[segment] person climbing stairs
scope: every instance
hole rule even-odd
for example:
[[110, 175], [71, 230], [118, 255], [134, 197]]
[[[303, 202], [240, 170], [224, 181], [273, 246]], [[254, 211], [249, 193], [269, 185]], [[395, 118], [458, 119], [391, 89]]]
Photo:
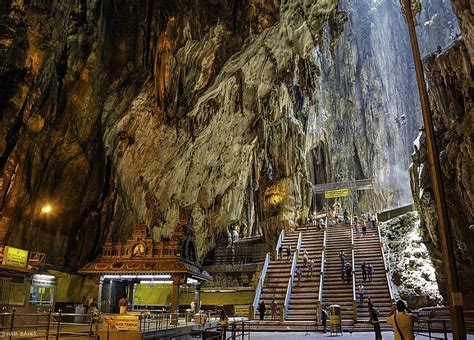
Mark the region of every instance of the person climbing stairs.
[[[300, 284], [294, 283], [292, 291], [290, 303], [287, 316], [287, 320], [309, 321], [316, 321], [317, 313], [321, 266], [321, 258], [323, 246], [324, 230], [312, 225], [305, 225], [298, 228], [297, 231], [302, 233], [302, 243], [297, 266], [301, 266], [303, 270], [303, 277]], [[308, 258], [314, 260], [314, 265], [312, 275], [310, 277], [309, 262], [305, 268], [304, 261], [304, 251], [307, 250]]]

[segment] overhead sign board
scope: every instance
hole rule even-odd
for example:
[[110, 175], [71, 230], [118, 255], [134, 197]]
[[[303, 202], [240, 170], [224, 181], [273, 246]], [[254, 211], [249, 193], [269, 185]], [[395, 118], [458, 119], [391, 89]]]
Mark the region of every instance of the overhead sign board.
[[333, 198], [344, 197], [349, 196], [350, 192], [350, 190], [346, 188], [345, 189], [329, 190], [324, 192], [324, 198], [327, 199]]
[[5, 246], [4, 249], [3, 259], [2, 264], [5, 265], [21, 267], [26, 267], [28, 260], [28, 251], [26, 250], [21, 249], [8, 246]]

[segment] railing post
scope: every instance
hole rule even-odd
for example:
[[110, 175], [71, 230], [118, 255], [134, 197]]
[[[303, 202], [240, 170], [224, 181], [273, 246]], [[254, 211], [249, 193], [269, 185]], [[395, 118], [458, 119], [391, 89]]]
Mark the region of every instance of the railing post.
[[58, 340], [60, 335], [60, 331], [61, 319], [61, 314], [62, 310], [58, 310], [58, 315], [57, 328], [56, 339]]
[[5, 314], [7, 313], [7, 309], [6, 307], [2, 307], [2, 323], [1, 321], [2, 328], [5, 324]]
[[92, 330], [94, 318], [94, 314], [92, 311], [90, 314], [90, 328], [89, 332], [90, 336], [94, 335], [92, 334]]
[[448, 338], [447, 333], [446, 320], [443, 320], [443, 329], [444, 339], [447, 340]]
[[353, 319], [354, 323], [357, 322], [357, 307], [355, 279], [355, 253], [354, 246], [355, 248], [354, 238], [354, 234], [353, 229], [351, 224], [351, 230], [350, 228], [351, 234], [351, 238], [352, 266], [352, 279], [353, 299]]
[[14, 308], [12, 308], [10, 327], [9, 339], [12, 339], [14, 326], [14, 321], [16, 310], [15, 306]]
[[51, 322], [52, 311], [50, 308], [48, 311], [48, 320], [46, 328], [46, 340], [50, 339], [49, 338], [49, 334]]
[[431, 321], [429, 320], [426, 322], [428, 323], [428, 327], [429, 339], [431, 339]]

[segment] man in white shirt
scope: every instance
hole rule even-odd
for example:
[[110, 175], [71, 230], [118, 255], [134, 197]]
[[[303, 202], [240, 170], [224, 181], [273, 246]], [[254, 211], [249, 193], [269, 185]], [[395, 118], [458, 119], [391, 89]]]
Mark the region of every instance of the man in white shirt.
[[393, 326], [395, 340], [414, 340], [414, 326], [415, 316], [407, 312], [406, 303], [402, 300], [398, 300], [395, 307], [393, 307], [391, 312], [387, 319], [387, 323]]

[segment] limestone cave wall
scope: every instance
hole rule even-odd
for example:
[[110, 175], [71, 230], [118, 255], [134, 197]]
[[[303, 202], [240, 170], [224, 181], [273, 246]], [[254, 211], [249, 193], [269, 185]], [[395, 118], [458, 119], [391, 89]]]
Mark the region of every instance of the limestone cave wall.
[[[277, 237], [280, 228], [294, 224], [299, 217], [306, 215], [313, 201], [310, 184], [375, 176], [379, 184], [376, 196], [360, 196], [362, 209], [397, 205], [405, 199], [407, 186], [399, 178], [408, 166], [411, 144], [421, 121], [409, 113], [417, 111], [414, 78], [407, 65], [411, 57], [397, 1], [287, 0], [135, 1], [89, 0], [52, 2], [46, 0], [10, 1], [0, 3], [0, 218], [0, 243], [48, 253], [48, 262], [59, 266], [76, 267], [98, 254], [102, 240], [110, 232], [116, 240], [127, 238], [136, 223], [145, 223], [156, 240], [172, 235], [181, 207], [193, 212], [199, 260], [215, 246], [216, 236], [230, 224], [239, 221], [245, 236], [263, 235], [268, 248]], [[440, 34], [439, 25], [425, 35], [439, 46], [456, 27]], [[444, 22], [433, 14], [439, 7], [433, 6], [423, 22]], [[48, 202], [53, 207], [51, 214], [41, 214], [41, 207]], [[407, 124], [399, 128], [396, 119], [406, 112]], [[461, 19], [461, 26], [465, 31], [472, 21]]]
[[[296, 219], [304, 207], [307, 194], [304, 167], [303, 125], [294, 112], [293, 82], [303, 84], [311, 66], [307, 59], [311, 50], [320, 40], [323, 29], [329, 20], [338, 20], [337, 1], [191, 1], [146, 1], [6, 1], [0, 5], [1, 26], [0, 35], [1, 78], [0, 99], [1, 235], [2, 243], [49, 253], [48, 261], [60, 266], [76, 266], [97, 254], [101, 242], [109, 231], [117, 239], [126, 239], [135, 223], [146, 223], [156, 240], [170, 235], [176, 224], [180, 207], [192, 209], [200, 259], [213, 247], [216, 230], [223, 230], [231, 221], [240, 220], [249, 236], [263, 232], [270, 241], [277, 233], [277, 223]], [[41, 206], [52, 204], [52, 214], [41, 215]]]
[[[462, 36], [449, 49], [431, 55], [424, 60], [436, 140], [440, 160], [444, 194], [448, 210], [448, 217], [453, 237], [457, 263], [457, 269], [465, 305], [474, 303], [474, 285], [472, 280], [474, 264], [474, 230], [470, 228], [474, 219], [473, 201], [474, 197], [474, 182], [472, 176], [472, 169], [474, 165], [473, 150], [474, 87], [472, 70], [473, 54], [472, 48], [474, 39], [472, 6], [463, 1], [453, 1], [453, 6], [460, 19]], [[421, 217], [421, 229], [436, 268], [436, 273], [442, 294], [446, 297], [446, 291], [444, 283], [445, 276], [435, 209], [432, 196], [431, 181], [423, 133], [418, 139], [413, 157], [412, 176], [413, 196]]]

